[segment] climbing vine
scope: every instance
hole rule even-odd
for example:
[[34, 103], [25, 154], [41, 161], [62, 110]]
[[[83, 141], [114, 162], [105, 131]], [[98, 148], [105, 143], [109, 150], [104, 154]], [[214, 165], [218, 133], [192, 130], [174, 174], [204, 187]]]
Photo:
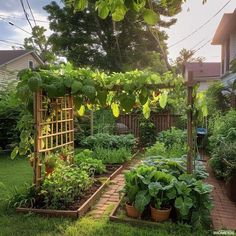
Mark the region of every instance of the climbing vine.
[[[21, 134], [21, 141], [18, 147], [13, 150], [12, 155], [13, 159], [18, 154], [22, 155], [31, 154], [32, 152], [33, 140], [32, 136], [33, 130], [32, 120], [33, 108], [33, 104], [32, 100], [34, 92], [41, 90], [48, 98], [48, 110], [53, 109], [50, 104], [51, 98], [61, 97], [72, 93], [74, 100], [74, 107], [75, 111], [78, 115], [83, 116], [86, 109], [95, 110], [101, 107], [111, 107], [114, 117], [118, 117], [121, 112], [129, 113], [136, 107], [140, 107], [145, 118], [149, 118], [152, 106], [159, 106], [164, 109], [167, 104], [169, 93], [178, 87], [184, 84], [182, 78], [169, 72], [162, 75], [146, 71], [139, 71], [137, 70], [124, 73], [106, 73], [88, 68], [74, 69], [72, 65], [68, 63], [59, 67], [55, 67], [48, 70], [24, 70], [19, 75], [20, 82], [18, 83], [17, 90], [18, 97], [24, 102], [28, 113], [25, 119], [28, 117], [29, 125], [24, 126], [25, 122], [23, 120], [20, 128]], [[206, 106], [202, 105], [206, 100], [203, 94], [195, 96], [197, 106], [193, 108], [206, 115]]]

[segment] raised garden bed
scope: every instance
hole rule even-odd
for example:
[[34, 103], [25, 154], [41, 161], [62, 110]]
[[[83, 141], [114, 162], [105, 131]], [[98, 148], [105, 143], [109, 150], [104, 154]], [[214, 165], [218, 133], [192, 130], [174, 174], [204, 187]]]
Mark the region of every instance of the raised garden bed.
[[[38, 208], [25, 208], [21, 207], [17, 208], [16, 209], [17, 212], [28, 213], [30, 212], [35, 213], [41, 215], [53, 217], [63, 217], [78, 218], [84, 215], [98, 199], [99, 199], [110, 180], [114, 179], [118, 174], [120, 174], [126, 165], [125, 164], [123, 165], [107, 166], [107, 173], [105, 174], [100, 175], [96, 176], [97, 181], [96, 181], [90, 189], [86, 192], [84, 196], [80, 201], [76, 202], [67, 210], [42, 209]], [[104, 181], [99, 181], [102, 177]]]
[[113, 222], [123, 223], [127, 223], [136, 226], [147, 226], [156, 227], [161, 224], [159, 222], [155, 222], [151, 221], [150, 216], [146, 215], [145, 217], [134, 219], [136, 218], [131, 218], [126, 215], [126, 211], [125, 208], [122, 203], [123, 201], [123, 199], [121, 199], [112, 212], [109, 217], [109, 220]]

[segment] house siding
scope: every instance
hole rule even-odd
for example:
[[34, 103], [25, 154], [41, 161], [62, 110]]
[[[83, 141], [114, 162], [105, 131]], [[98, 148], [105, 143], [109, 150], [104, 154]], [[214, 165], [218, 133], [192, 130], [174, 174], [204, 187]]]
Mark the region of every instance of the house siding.
[[230, 34], [230, 62], [234, 59], [236, 58], [236, 30]]
[[17, 83], [17, 76], [18, 72], [24, 69], [27, 69], [28, 67], [28, 61], [31, 60], [34, 62], [34, 67], [36, 67], [40, 65], [40, 63], [36, 60], [32, 54], [28, 54], [2, 67], [0, 67], [0, 89], [2, 89], [6, 87], [10, 84], [12, 84], [12, 85]]

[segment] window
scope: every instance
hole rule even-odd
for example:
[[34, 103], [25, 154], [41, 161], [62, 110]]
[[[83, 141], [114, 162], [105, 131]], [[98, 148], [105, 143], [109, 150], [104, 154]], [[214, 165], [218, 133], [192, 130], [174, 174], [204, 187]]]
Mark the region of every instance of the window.
[[28, 68], [33, 69], [34, 69], [34, 62], [31, 60], [29, 60], [28, 63]]

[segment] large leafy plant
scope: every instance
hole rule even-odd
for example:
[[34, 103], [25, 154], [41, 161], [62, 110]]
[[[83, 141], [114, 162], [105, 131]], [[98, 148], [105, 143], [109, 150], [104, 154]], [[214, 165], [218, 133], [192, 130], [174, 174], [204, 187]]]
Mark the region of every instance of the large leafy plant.
[[77, 167], [72, 167], [68, 165], [59, 165], [54, 171], [51, 175], [47, 176], [44, 181], [41, 188], [41, 194], [44, 200], [45, 207], [53, 209], [65, 209], [69, 207], [73, 202], [83, 196], [86, 190], [92, 186], [94, 179], [90, 177], [87, 172]]
[[99, 133], [92, 136], [87, 137], [83, 140], [82, 144], [87, 148], [95, 150], [94, 149], [99, 146], [103, 148], [114, 149], [124, 148], [131, 149], [136, 146], [136, 140], [134, 136], [135, 135], [130, 134], [126, 135], [113, 135], [105, 133]]
[[102, 162], [102, 160], [100, 160], [93, 158], [93, 152], [89, 150], [84, 150], [76, 155], [75, 156], [74, 161], [77, 166], [82, 170], [86, 171], [87, 172], [91, 175], [97, 174], [101, 174], [105, 172], [106, 171], [106, 167], [105, 166]]

